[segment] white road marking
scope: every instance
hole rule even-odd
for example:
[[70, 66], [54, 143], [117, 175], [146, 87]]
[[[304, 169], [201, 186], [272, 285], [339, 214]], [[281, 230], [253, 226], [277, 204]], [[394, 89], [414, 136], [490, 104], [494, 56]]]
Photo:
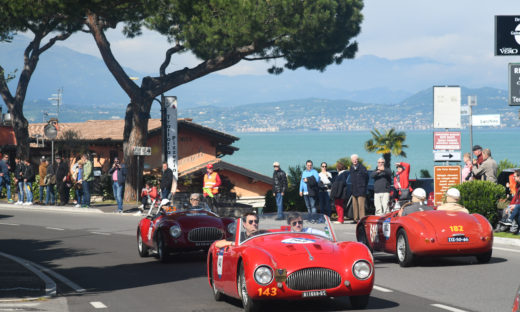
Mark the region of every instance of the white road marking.
[[46, 229], [55, 230], [62, 231], [65, 229], [61, 228], [49, 227], [46, 227]]
[[60, 274], [52, 270], [39, 265], [35, 263], [30, 263], [34, 266], [39, 269], [39, 270], [49, 274], [50, 275], [59, 280], [77, 292], [85, 292], [86, 290], [77, 284]]
[[107, 308], [108, 307], [101, 302], [90, 302], [90, 303], [94, 308], [99, 309]]
[[441, 304], [431, 304], [431, 306], [432, 306], [449, 311], [454, 312], [468, 312], [465, 310], [463, 310], [456, 308]]
[[19, 224], [10, 223], [6, 223], [0, 222], [0, 225], [6, 225], [15, 226], [19, 226]]
[[516, 249], [512, 249], [497, 247], [493, 247], [493, 249], [505, 251], [520, 253], [520, 250]]
[[107, 235], [105, 236], [112, 235], [110, 233], [98, 232], [91, 232], [89, 233], [101, 235]]
[[386, 288], [385, 288], [375, 285], [374, 284], [373, 289], [381, 292], [389, 293], [394, 291]]

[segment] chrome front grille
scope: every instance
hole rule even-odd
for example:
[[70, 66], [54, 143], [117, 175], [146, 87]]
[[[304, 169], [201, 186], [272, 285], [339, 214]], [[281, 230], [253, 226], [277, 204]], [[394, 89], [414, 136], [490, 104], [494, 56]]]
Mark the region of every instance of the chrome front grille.
[[327, 289], [334, 288], [339, 286], [341, 282], [341, 276], [336, 272], [332, 270], [324, 268], [308, 268], [300, 270], [294, 272], [287, 277], [286, 284], [290, 289], [302, 291], [313, 290]]
[[219, 228], [211, 227], [203, 227], [201, 228], [196, 228], [192, 230], [188, 233], [188, 240], [192, 242], [211, 242], [217, 240], [219, 240], [223, 238], [223, 232]]

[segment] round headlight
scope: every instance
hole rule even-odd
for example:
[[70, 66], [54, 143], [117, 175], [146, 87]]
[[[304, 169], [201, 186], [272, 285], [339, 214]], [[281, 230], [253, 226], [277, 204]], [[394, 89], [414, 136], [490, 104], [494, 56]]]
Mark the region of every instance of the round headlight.
[[174, 225], [170, 227], [170, 235], [175, 238], [176, 238], [180, 237], [182, 232], [180, 226], [178, 225]]
[[254, 274], [254, 278], [257, 283], [261, 285], [267, 285], [271, 283], [273, 278], [273, 272], [271, 268], [267, 266], [260, 266], [255, 270]]
[[237, 223], [233, 222], [227, 225], [227, 231], [232, 234], [235, 234], [236, 224]]
[[353, 269], [352, 271], [355, 277], [360, 280], [364, 280], [370, 277], [372, 273], [372, 267], [369, 262], [368, 262], [364, 260], [359, 260], [353, 265]]

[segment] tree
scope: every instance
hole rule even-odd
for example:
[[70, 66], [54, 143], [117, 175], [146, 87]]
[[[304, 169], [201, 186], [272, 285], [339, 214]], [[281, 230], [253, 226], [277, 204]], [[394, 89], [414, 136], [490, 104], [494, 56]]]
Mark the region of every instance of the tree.
[[385, 161], [385, 167], [389, 168], [391, 164], [391, 155], [398, 156], [406, 157], [406, 154], [403, 149], [408, 147], [407, 145], [403, 144], [406, 139], [406, 135], [405, 132], [396, 132], [394, 128], [387, 130], [383, 133], [376, 129], [371, 130], [372, 138], [365, 142], [365, 150], [369, 152], [374, 152], [378, 154], [382, 154]]
[[[230, 67], [241, 61], [280, 59], [286, 61], [283, 65], [286, 69], [295, 70], [302, 67], [322, 71], [332, 63], [340, 64], [344, 59], [353, 58], [357, 50], [357, 43], [350, 40], [360, 32], [362, 0], [315, 0], [297, 1], [275, 0], [208, 0], [204, 1], [170, 0], [139, 2], [104, 1], [92, 0], [91, 7], [87, 13], [86, 23], [109, 70], [130, 99], [126, 111], [123, 150], [125, 161], [131, 174], [127, 177], [125, 199], [134, 197], [137, 183], [142, 173], [136, 171], [136, 161], [131, 153], [133, 146], [143, 145], [146, 141], [150, 111], [154, 98], [167, 91], [216, 71]], [[124, 33], [130, 37], [139, 35], [143, 26], [156, 31], [167, 37], [173, 46], [166, 51], [164, 60], [156, 77], [143, 77], [141, 86], [136, 85], [125, 72], [114, 56], [105, 34], [107, 28], [115, 28], [119, 22], [125, 23]], [[189, 51], [202, 61], [192, 68], [185, 67], [166, 72], [174, 56]], [[275, 65], [269, 69], [269, 73], [280, 74], [284, 68]]]
[[23, 60], [23, 67], [19, 74], [16, 90], [13, 96], [7, 85], [9, 81], [16, 78], [13, 73], [6, 73], [0, 63], [0, 94], [10, 113], [17, 143], [16, 156], [24, 158], [29, 157], [29, 144], [28, 123], [23, 113], [23, 106], [31, 77], [37, 66], [41, 54], [53, 46], [57, 41], [66, 39], [74, 32], [82, 28], [83, 18], [78, 8], [79, 4], [73, 5], [68, 1], [61, 0], [51, 1], [24, 1], [0, 0], [0, 41], [9, 41], [19, 32], [32, 33], [32, 40], [24, 51]]

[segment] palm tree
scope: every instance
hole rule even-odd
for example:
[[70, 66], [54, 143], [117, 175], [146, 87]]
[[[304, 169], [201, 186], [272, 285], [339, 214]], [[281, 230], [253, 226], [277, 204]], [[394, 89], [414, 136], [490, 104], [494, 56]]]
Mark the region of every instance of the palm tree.
[[365, 150], [369, 152], [374, 152], [378, 154], [382, 154], [385, 161], [385, 167], [389, 168], [391, 161], [391, 155], [406, 157], [406, 153], [402, 150], [405, 148], [408, 148], [408, 146], [402, 143], [406, 140], [406, 136], [405, 132], [398, 132], [393, 129], [387, 130], [383, 133], [376, 129], [371, 132], [372, 138], [365, 142]]

